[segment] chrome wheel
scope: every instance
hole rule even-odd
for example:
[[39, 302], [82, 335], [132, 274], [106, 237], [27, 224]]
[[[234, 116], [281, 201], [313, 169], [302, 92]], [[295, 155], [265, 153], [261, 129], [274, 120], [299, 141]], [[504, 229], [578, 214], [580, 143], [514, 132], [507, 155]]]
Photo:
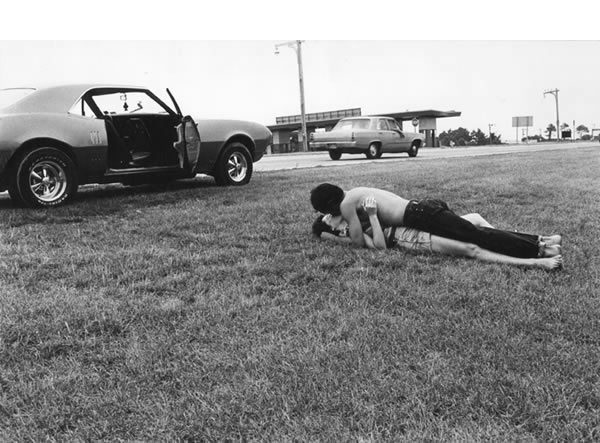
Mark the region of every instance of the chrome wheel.
[[49, 203], [61, 199], [65, 193], [68, 185], [66, 172], [62, 166], [56, 162], [48, 159], [38, 162], [31, 168], [28, 181], [31, 192], [34, 195], [42, 202]]
[[381, 155], [381, 148], [378, 144], [374, 143], [371, 143], [368, 147], [368, 148], [365, 154], [368, 159], [376, 159], [380, 157]]
[[234, 152], [229, 158], [227, 164], [227, 171], [229, 176], [232, 181], [237, 183], [242, 182], [245, 178], [248, 172], [248, 162], [245, 156], [240, 152]]
[[408, 152], [409, 157], [416, 157], [419, 149], [419, 147], [417, 144], [413, 143], [411, 146], [409, 151]]
[[253, 159], [247, 147], [243, 144], [239, 142], [232, 142], [225, 146], [215, 166], [214, 175], [217, 184], [224, 186], [239, 186], [247, 184], [251, 178], [253, 171]]
[[330, 158], [333, 160], [338, 160], [340, 159], [342, 154], [340, 151], [336, 150], [330, 150], [329, 153]]

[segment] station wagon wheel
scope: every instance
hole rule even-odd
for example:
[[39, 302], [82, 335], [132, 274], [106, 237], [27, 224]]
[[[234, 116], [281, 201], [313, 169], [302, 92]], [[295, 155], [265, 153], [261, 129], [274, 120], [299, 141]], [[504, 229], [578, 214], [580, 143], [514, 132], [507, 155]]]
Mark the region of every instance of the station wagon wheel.
[[368, 148], [367, 152], [365, 154], [368, 159], [375, 159], [380, 158], [382, 154], [380, 145], [376, 143], [371, 143]]
[[416, 157], [418, 153], [419, 147], [417, 143], [415, 142], [413, 142], [408, 152], [409, 157]]
[[32, 207], [50, 207], [60, 205], [69, 199], [76, 193], [77, 187], [74, 163], [68, 155], [55, 148], [36, 148], [26, 154], [18, 166], [16, 179], [17, 191], [23, 203]]
[[247, 184], [250, 180], [253, 170], [252, 158], [246, 146], [239, 142], [235, 142], [227, 145], [224, 149], [217, 163], [215, 174], [215, 179], [219, 185], [232, 185], [234, 186]]
[[329, 155], [332, 160], [338, 160], [341, 158], [342, 154], [343, 153], [337, 150], [330, 150], [329, 153]]

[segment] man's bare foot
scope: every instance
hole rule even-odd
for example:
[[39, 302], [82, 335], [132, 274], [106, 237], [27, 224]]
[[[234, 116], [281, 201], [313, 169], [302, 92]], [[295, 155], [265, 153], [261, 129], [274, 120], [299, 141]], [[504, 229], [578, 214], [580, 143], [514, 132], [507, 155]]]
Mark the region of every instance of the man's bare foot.
[[563, 270], [563, 262], [562, 255], [557, 255], [552, 257], [537, 259], [536, 261], [536, 265], [543, 269], [550, 270]]
[[552, 257], [557, 256], [561, 254], [561, 246], [559, 245], [554, 245], [550, 246], [546, 244], [546, 247], [544, 248], [543, 257]]
[[560, 235], [553, 235], [549, 236], [542, 236], [541, 239], [547, 246], [561, 245], [562, 243], [562, 236]]

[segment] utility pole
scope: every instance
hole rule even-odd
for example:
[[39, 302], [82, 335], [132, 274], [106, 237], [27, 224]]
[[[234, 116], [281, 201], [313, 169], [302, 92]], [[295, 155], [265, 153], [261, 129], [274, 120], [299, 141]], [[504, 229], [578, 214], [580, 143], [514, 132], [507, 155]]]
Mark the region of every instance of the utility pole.
[[300, 101], [301, 109], [301, 131], [303, 147], [303, 151], [308, 151], [308, 141], [306, 123], [304, 92], [303, 67], [302, 66], [302, 52], [301, 48], [302, 40], [296, 40], [275, 44], [275, 55], [279, 55], [279, 47], [286, 46], [294, 49], [297, 55], [297, 59], [299, 74]]
[[555, 90], [549, 90], [544, 92], [544, 96], [545, 98], [546, 94], [550, 94], [554, 95], [556, 104], [556, 125], [557, 137], [557, 141], [560, 141], [560, 137], [559, 116], [558, 94], [559, 90], [557, 89], [553, 89]]
[[490, 145], [493, 144], [492, 137], [491, 127], [495, 125], [491, 123], [489, 123], [488, 126], [490, 142]]

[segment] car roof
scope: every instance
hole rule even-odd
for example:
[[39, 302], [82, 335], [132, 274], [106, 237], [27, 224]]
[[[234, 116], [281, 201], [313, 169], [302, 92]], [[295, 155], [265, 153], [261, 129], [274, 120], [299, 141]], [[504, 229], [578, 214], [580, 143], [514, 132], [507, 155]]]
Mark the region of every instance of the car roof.
[[114, 89], [141, 90], [147, 90], [147, 88], [133, 86], [119, 85], [87, 84], [71, 84], [67, 85], [52, 86], [39, 88], [33, 88], [35, 91], [13, 104], [3, 109], [3, 113], [66, 113], [88, 90], [101, 88]]
[[373, 119], [377, 118], [382, 119], [387, 119], [394, 120], [393, 118], [384, 116], [353, 116], [355, 117], [350, 117], [342, 118], [340, 121], [364, 119]]

